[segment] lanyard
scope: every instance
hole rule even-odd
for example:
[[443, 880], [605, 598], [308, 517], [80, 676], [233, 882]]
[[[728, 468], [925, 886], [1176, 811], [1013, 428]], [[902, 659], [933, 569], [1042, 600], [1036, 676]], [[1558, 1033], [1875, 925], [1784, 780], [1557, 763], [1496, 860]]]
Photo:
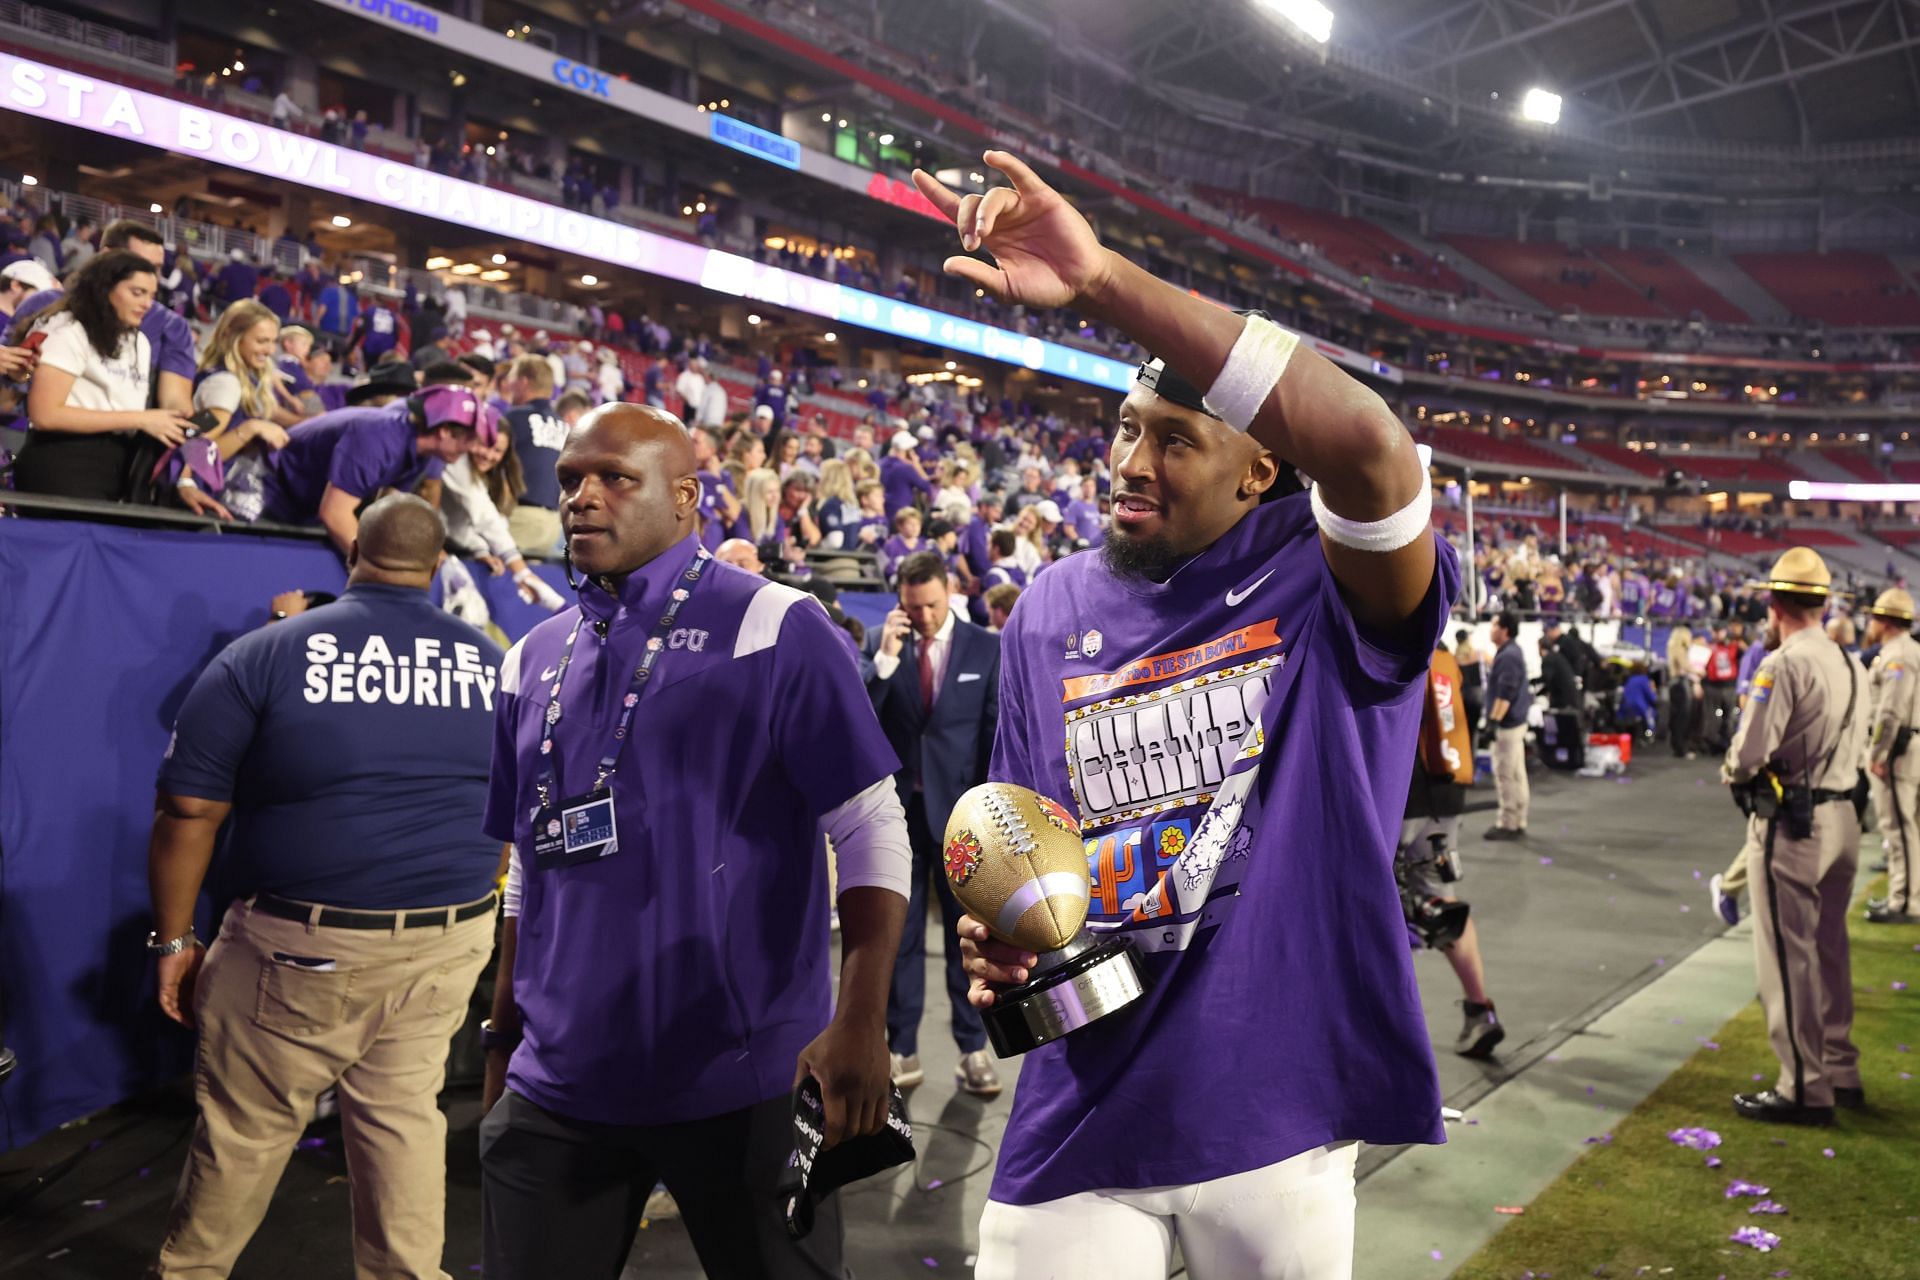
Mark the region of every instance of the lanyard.
[[[634, 712], [661, 652], [666, 648], [666, 638], [680, 610], [700, 580], [711, 556], [701, 548], [692, 566], [682, 575], [683, 585], [676, 587], [645, 645], [608, 748], [599, 761], [593, 791], [602, 788], [616, 769], [618, 756], [630, 728]], [[550, 690], [539, 749], [543, 767], [535, 786], [541, 808], [548, 808], [557, 794], [553, 740], [554, 729], [561, 716], [560, 694], [565, 673], [570, 665], [584, 616], [584, 612], [569, 635]]]

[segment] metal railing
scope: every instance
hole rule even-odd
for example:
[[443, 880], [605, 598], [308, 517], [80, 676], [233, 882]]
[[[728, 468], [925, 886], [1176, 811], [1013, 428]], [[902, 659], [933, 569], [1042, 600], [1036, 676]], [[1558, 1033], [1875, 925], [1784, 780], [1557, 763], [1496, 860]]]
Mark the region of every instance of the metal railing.
[[112, 27], [13, 0], [0, 0], [0, 27], [9, 27], [96, 54], [103, 54], [156, 68], [172, 79], [175, 65], [175, 52], [173, 44], [137, 35]]

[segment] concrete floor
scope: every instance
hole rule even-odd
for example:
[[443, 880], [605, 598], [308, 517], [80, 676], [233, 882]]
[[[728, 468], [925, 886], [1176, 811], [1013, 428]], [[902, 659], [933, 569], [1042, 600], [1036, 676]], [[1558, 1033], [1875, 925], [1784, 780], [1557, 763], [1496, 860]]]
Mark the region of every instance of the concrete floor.
[[[1704, 885], [1738, 847], [1739, 818], [1705, 759], [1681, 763], [1663, 755], [1637, 758], [1629, 780], [1587, 780], [1535, 771], [1531, 839], [1520, 845], [1483, 843], [1491, 813], [1472, 813], [1462, 825], [1467, 876], [1460, 887], [1481, 927], [1489, 987], [1511, 1032], [1496, 1062], [1476, 1064], [1452, 1056], [1460, 993], [1446, 962], [1435, 954], [1416, 957], [1446, 1099], [1481, 1124], [1454, 1126], [1455, 1141], [1442, 1148], [1368, 1149], [1361, 1158], [1359, 1280], [1442, 1275], [1502, 1224], [1490, 1204], [1522, 1203], [1577, 1155], [1585, 1135], [1603, 1132], [1752, 994], [1745, 926], [1732, 938], [1708, 908]], [[0, 1160], [0, 1208], [36, 1171], [71, 1153], [84, 1153], [73, 1170], [0, 1221], [0, 1274], [76, 1280], [138, 1274], [154, 1247], [183, 1148], [191, 1103], [176, 1092], [122, 1108]], [[978, 1219], [1017, 1077], [1017, 1063], [1001, 1064], [1007, 1091], [990, 1102], [955, 1094], [953, 1046], [939, 1033], [945, 1017], [934, 1005], [921, 1040], [928, 1081], [910, 1098], [920, 1154], [912, 1168], [858, 1185], [847, 1194], [848, 1262], [862, 1280], [926, 1274], [969, 1275]], [[345, 1170], [337, 1142], [297, 1153], [262, 1229], [234, 1274], [240, 1278], [349, 1275]], [[478, 1270], [477, 1097], [452, 1092], [449, 1103], [448, 1271], [456, 1278]], [[666, 1219], [642, 1230], [626, 1274], [631, 1277], [691, 1278], [701, 1274], [679, 1222]], [[937, 940], [930, 938], [929, 994], [942, 993]]]

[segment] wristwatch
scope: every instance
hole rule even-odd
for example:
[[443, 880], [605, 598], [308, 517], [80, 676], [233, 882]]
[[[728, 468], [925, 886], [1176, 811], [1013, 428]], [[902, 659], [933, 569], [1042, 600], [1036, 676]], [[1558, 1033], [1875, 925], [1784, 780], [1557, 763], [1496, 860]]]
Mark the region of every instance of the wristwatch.
[[498, 1030], [494, 1027], [493, 1020], [489, 1018], [480, 1023], [480, 1038], [483, 1051], [504, 1050], [513, 1050], [520, 1042], [523, 1036], [517, 1032], [511, 1034]]
[[193, 946], [199, 945], [199, 940], [191, 928], [185, 933], [169, 940], [162, 941], [154, 931], [149, 933], [146, 945], [147, 952], [156, 956], [170, 956], [178, 954]]

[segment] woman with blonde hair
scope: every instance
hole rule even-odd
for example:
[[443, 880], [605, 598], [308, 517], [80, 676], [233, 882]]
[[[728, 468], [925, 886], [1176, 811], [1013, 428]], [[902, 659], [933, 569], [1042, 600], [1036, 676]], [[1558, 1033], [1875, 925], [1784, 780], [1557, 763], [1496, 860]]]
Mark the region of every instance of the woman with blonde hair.
[[871, 454], [866, 450], [856, 448], [848, 451], [843, 455], [852, 477], [857, 492], [859, 486], [869, 481], [877, 481], [879, 477], [879, 469]]
[[229, 459], [257, 439], [276, 451], [287, 443], [287, 432], [273, 419], [277, 405], [275, 389], [281, 375], [274, 365], [280, 321], [265, 305], [249, 299], [234, 303], [225, 310], [202, 348], [194, 389], [194, 410], [211, 414], [218, 424], [207, 433], [217, 446], [223, 459]]
[[761, 466], [746, 473], [742, 488], [742, 513], [737, 523], [734, 535], [760, 545], [770, 540], [778, 542], [784, 540], [784, 529], [779, 513], [781, 489], [778, 473]]
[[859, 510], [851, 469], [843, 459], [831, 458], [822, 461], [814, 505], [814, 519], [822, 533], [825, 545], [834, 548], [844, 547], [848, 542], [844, 532], [859, 519]]

